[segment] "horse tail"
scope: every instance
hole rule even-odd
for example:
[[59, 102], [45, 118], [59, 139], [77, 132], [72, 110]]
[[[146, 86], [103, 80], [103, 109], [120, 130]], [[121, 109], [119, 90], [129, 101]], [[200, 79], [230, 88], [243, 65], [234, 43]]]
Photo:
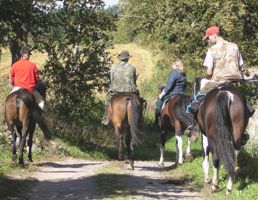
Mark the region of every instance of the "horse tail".
[[224, 166], [227, 171], [228, 171], [229, 175], [233, 175], [234, 173], [235, 156], [234, 155], [234, 142], [232, 132], [232, 124], [230, 116], [230, 110], [229, 110], [231, 102], [231, 98], [229, 93], [227, 92], [219, 92], [217, 98], [217, 102], [215, 110], [215, 118], [217, 122], [214, 122], [215, 124], [214, 145], [216, 145], [214, 150], [215, 150], [219, 159], [222, 160]]
[[132, 139], [132, 145], [137, 144], [141, 142], [141, 140], [139, 136], [142, 135], [142, 131], [141, 133], [139, 126], [140, 127], [141, 110], [141, 106], [137, 100], [136, 96], [134, 95], [130, 95], [131, 109], [132, 115], [131, 119], [128, 118], [130, 126], [130, 128]]
[[51, 133], [42, 115], [43, 111], [39, 106], [26, 95], [24, 95], [21, 93], [16, 97], [21, 99], [29, 110], [32, 115], [33, 118], [37, 124], [38, 124], [44, 135], [45, 139], [49, 140], [50, 138], [51, 140]]

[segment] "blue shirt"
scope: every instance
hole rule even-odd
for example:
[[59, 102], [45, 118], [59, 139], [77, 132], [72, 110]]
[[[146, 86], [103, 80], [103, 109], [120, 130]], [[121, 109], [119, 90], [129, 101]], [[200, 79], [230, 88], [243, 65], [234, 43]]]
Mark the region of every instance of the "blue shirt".
[[181, 73], [178, 69], [174, 69], [170, 74], [168, 78], [167, 83], [164, 89], [164, 91], [167, 93], [164, 95], [169, 96], [171, 96], [175, 94], [184, 94], [184, 89], [185, 91], [187, 81], [186, 78], [185, 74]]

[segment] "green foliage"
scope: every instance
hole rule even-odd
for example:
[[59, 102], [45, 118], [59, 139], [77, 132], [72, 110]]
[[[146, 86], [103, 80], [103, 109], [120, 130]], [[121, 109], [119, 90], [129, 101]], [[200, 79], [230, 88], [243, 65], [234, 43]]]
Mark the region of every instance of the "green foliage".
[[42, 39], [42, 35], [43, 35], [45, 31], [45, 27], [47, 26], [47, 16], [46, 18], [47, 7], [37, 1], [28, 0], [24, 1], [17, 1], [7, 0], [5, 1], [0, 1], [0, 35], [1, 33], [0, 46], [3, 47], [9, 47], [12, 54], [12, 63], [19, 59], [20, 55], [19, 51], [20, 51], [22, 45], [27, 45], [35, 49], [39, 49], [39, 43]]
[[[72, 139], [77, 141], [90, 138], [83, 133], [88, 133], [87, 127], [87, 123], [95, 124], [96, 120], [100, 118], [102, 111], [101, 103], [95, 100], [95, 93], [104, 91], [108, 86], [109, 69], [110, 59], [106, 51], [110, 44], [110, 40], [107, 33], [115, 28], [115, 17], [111, 14], [105, 11], [103, 1], [99, 0], [95, 1], [64, 0], [59, 8], [55, 1], [0, 1], [0, 34], [1, 32], [0, 46], [9, 46], [13, 57], [18, 54], [21, 45], [26, 44], [40, 51], [47, 53], [48, 57], [42, 75], [49, 80], [49, 97], [48, 101], [51, 106], [48, 111], [48, 115], [53, 117], [49, 120], [57, 121], [53, 128], [59, 136], [68, 136], [70, 132], [74, 132]], [[94, 131], [95, 129], [90, 126], [89, 130]]]
[[132, 0], [121, 0], [119, 6], [121, 17], [118, 25], [118, 29], [124, 32], [117, 32], [118, 35], [125, 34], [133, 37], [126, 37], [131, 41], [136, 41], [152, 48], [161, 50], [168, 56], [175, 56], [189, 61], [197, 69], [201, 68], [206, 49], [206, 45], [202, 40], [205, 30], [208, 26], [217, 25], [221, 28], [223, 36], [228, 40], [237, 43], [240, 47], [241, 51], [248, 66], [257, 65], [257, 44], [258, 40], [257, 35], [257, 11], [258, 3], [253, 0], [207, 1], [201, 0], [197, 1], [193, 0], [171, 1], [167, 0], [156, 2], [155, 3], [151, 0], [144, 0], [140, 1]]
[[258, 99], [258, 88], [257, 84], [249, 82], [241, 82], [236, 84], [237, 87], [240, 88], [241, 91], [247, 99], [252, 105], [256, 104], [256, 103]]
[[48, 30], [45, 36], [46, 40], [42, 45], [49, 56], [48, 60], [45, 66], [44, 75], [48, 78], [54, 96], [53, 103], [56, 108], [55, 112], [59, 112], [64, 118], [75, 120], [85, 120], [85, 116], [93, 115], [95, 113], [90, 113], [94, 104], [94, 95], [96, 91], [101, 91], [107, 86], [108, 80], [108, 70], [107, 66], [109, 62], [108, 56], [106, 52], [108, 38], [104, 31], [114, 28], [112, 16], [101, 11], [98, 5], [90, 5], [83, 3], [69, 4], [64, 0], [64, 7], [57, 11], [54, 9], [47, 15], [50, 17]]

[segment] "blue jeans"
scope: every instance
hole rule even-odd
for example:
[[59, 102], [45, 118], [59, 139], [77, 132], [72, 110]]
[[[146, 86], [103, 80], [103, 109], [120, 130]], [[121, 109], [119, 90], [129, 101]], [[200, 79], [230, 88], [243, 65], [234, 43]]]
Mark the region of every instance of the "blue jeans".
[[157, 112], [160, 112], [162, 107], [163, 103], [173, 95], [168, 95], [166, 96], [165, 96], [157, 101], [155, 107]]

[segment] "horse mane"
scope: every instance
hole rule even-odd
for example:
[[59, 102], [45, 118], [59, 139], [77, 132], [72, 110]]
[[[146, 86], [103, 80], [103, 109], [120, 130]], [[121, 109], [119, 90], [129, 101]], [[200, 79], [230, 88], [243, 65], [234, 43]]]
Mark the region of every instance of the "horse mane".
[[183, 128], [187, 128], [190, 124], [193, 124], [194, 119], [194, 115], [191, 113], [187, 113], [186, 109], [188, 104], [191, 102], [191, 97], [186, 95], [180, 95], [180, 96], [177, 100], [174, 105], [175, 114], [176, 118], [180, 121], [183, 127]]

